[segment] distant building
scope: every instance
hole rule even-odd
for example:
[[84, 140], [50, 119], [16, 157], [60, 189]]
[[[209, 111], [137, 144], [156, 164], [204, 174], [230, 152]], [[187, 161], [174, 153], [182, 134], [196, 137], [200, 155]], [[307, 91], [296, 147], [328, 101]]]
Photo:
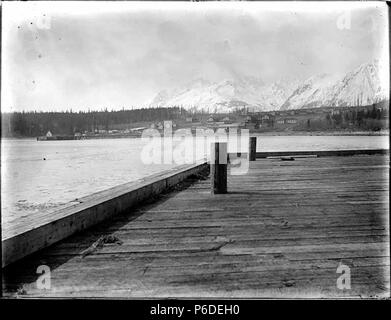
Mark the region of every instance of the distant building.
[[228, 124], [232, 123], [232, 122], [229, 117], [226, 117], [221, 120], [226, 124]]
[[207, 120], [207, 122], [213, 122], [216, 120], [212, 117], [209, 117]]
[[297, 119], [293, 118], [287, 118], [289, 119], [285, 119], [285, 123], [292, 124], [293, 124], [297, 123]]
[[52, 137], [53, 136], [50, 130], [46, 133], [46, 137]]
[[287, 118], [283, 119], [278, 119], [276, 122], [276, 123], [281, 125], [282, 124], [295, 124], [297, 123], [297, 119], [295, 118]]

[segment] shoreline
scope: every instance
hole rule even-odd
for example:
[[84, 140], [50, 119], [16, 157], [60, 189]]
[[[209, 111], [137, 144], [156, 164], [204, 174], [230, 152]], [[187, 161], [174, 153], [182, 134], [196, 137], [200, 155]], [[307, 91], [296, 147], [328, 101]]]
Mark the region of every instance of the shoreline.
[[[287, 131], [275, 132], [277, 131], [269, 132], [253, 132], [249, 131], [251, 136], [389, 136], [389, 131], [374, 132], [374, 131], [319, 131]], [[80, 140], [99, 140], [110, 139], [134, 139], [141, 138], [141, 136], [106, 136], [104, 137], [90, 137], [82, 139], [75, 139], [69, 141]], [[2, 135], [1, 140], [36, 140], [36, 137], [3, 137]], [[50, 141], [66, 141], [64, 140], [47, 140]]]

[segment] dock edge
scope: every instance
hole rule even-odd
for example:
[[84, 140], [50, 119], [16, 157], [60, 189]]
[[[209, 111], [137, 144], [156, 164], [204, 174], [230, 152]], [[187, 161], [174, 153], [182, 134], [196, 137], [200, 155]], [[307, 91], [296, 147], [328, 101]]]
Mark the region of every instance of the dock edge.
[[[93, 199], [81, 204], [62, 209], [62, 218], [45, 222], [26, 231], [11, 236], [2, 240], [2, 268], [33, 253], [45, 248], [70, 236], [80, 231], [84, 230], [140, 204], [149, 197], [158, 195], [164, 191], [170, 189], [190, 176], [201, 172], [209, 167], [207, 161], [201, 161], [195, 164], [182, 167], [176, 171], [147, 177], [139, 184], [126, 184], [113, 188], [116, 190], [111, 197], [107, 195], [107, 190], [93, 194]], [[123, 190], [118, 191], [122, 186]], [[91, 199], [91, 195], [86, 197]], [[102, 197], [98, 196], [102, 193]]]

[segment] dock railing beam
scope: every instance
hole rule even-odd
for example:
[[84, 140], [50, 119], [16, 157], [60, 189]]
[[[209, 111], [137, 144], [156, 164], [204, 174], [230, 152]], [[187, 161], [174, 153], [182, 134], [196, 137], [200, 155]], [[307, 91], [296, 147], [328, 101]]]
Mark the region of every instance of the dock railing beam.
[[212, 194], [222, 194], [227, 193], [227, 142], [217, 142], [215, 143], [211, 143], [211, 159], [210, 163], [211, 181], [211, 190]]
[[256, 152], [257, 138], [255, 137], [250, 137], [249, 140], [249, 161], [256, 161]]

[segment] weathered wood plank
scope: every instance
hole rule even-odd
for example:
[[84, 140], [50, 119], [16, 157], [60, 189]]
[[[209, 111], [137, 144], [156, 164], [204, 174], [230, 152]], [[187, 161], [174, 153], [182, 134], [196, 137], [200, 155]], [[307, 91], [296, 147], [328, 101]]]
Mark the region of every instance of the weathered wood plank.
[[145, 180], [141, 185], [127, 184], [122, 186], [122, 188], [117, 187], [86, 197], [77, 205], [58, 210], [50, 217], [43, 219], [36, 224], [34, 222], [25, 223], [21, 226], [5, 230], [2, 235], [2, 267], [8, 266], [7, 265], [55, 243], [77, 232], [83, 231], [87, 228], [112, 217], [139, 204], [149, 198], [157, 195], [174, 186], [188, 177], [208, 168], [206, 162], [202, 162], [194, 165], [187, 166], [183, 169], [161, 175], [155, 176]]
[[327, 157], [336, 156], [347, 156], [360, 155], [364, 154], [366, 155], [381, 154], [385, 155], [389, 153], [388, 149], [367, 149], [363, 150], [343, 150], [321, 151], [292, 151], [270, 152], [257, 152], [257, 158], [266, 158], [271, 156], [300, 155], [311, 155], [324, 156], [322, 157], [329, 156]]
[[[131, 297], [342, 297], [388, 297], [390, 284], [388, 174], [388, 155], [375, 154], [350, 157], [301, 158], [291, 162], [263, 159], [251, 162], [249, 174], [242, 176], [228, 176], [228, 194], [210, 195], [210, 181], [199, 181], [180, 192], [164, 195], [155, 202], [132, 210], [111, 220], [64, 240], [5, 270], [3, 280], [6, 294], [13, 296], [23, 293], [26, 297], [52, 296]], [[36, 266], [46, 264], [52, 268], [52, 289], [44, 292], [36, 288]], [[339, 290], [336, 285], [337, 276], [336, 270], [340, 262], [351, 267], [352, 290]], [[121, 240], [123, 244], [106, 244], [83, 257], [82, 252], [103, 235], [112, 235]]]

